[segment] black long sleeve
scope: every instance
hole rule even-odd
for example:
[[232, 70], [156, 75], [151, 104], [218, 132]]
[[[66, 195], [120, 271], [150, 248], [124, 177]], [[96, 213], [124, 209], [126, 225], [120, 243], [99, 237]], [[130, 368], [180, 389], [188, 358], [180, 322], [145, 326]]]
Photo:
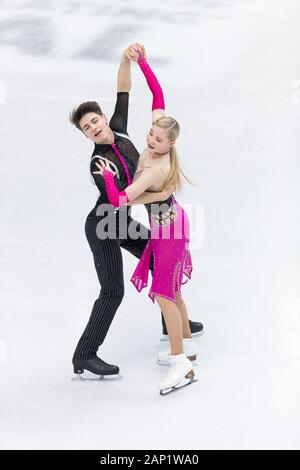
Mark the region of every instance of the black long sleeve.
[[109, 125], [112, 130], [118, 132], [124, 133], [128, 135], [127, 128], [128, 115], [129, 97], [129, 92], [117, 92], [117, 101], [115, 107], [114, 113], [110, 121]]

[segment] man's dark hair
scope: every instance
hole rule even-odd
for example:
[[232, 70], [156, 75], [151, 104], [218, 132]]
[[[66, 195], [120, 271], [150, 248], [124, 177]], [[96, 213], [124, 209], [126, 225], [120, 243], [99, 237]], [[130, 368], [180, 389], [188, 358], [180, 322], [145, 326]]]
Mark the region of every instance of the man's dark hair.
[[84, 102], [82, 103], [78, 106], [73, 109], [69, 116], [70, 120], [70, 122], [74, 125], [80, 130], [82, 130], [79, 124], [80, 121], [83, 116], [88, 113], [93, 112], [100, 115], [100, 116], [104, 115], [98, 103], [94, 101], [87, 101], [89, 102]]

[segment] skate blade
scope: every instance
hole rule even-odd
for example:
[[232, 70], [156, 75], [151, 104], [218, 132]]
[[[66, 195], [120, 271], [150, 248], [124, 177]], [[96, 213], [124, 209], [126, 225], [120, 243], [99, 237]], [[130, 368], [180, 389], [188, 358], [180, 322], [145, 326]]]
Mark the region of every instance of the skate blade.
[[122, 379], [122, 375], [121, 374], [109, 375], [97, 375], [92, 373], [88, 371], [83, 372], [85, 373], [80, 374], [76, 374], [70, 379], [72, 380], [82, 382], [88, 381], [92, 382], [105, 381], [118, 381]]
[[179, 390], [198, 381], [198, 379], [195, 374], [193, 378], [190, 378], [182, 380], [181, 382], [174, 386], [170, 388], [162, 390], [160, 390], [160, 395], [165, 396], [163, 395], [167, 395], [171, 393]]
[[193, 378], [195, 379], [189, 379], [186, 383], [182, 384], [179, 385], [179, 384], [173, 387], [168, 389], [160, 390], [160, 395], [163, 396], [167, 395], [173, 392], [175, 392], [197, 381], [197, 379]]
[[[155, 362], [160, 366], [169, 366], [169, 362], [161, 361], [159, 359]], [[195, 360], [190, 360], [190, 361], [194, 366], [198, 366], [198, 362], [197, 359]]]
[[[202, 330], [201, 331], [196, 333], [192, 333], [192, 336], [193, 338], [201, 336], [204, 334], [204, 329]], [[165, 342], [170, 341], [169, 336], [167, 335], [163, 335], [160, 339], [161, 342]]]
[[156, 363], [161, 366], [169, 366], [169, 363], [167, 362], [162, 361], [158, 360], [157, 359]]

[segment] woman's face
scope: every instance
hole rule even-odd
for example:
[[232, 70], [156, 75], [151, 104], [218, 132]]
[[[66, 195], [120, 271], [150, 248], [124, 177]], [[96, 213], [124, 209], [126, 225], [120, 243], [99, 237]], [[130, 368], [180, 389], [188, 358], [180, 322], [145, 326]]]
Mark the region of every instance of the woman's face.
[[169, 141], [167, 134], [167, 130], [157, 126], [153, 124], [147, 135], [147, 140], [148, 150], [150, 154], [165, 154], [169, 152], [171, 147], [175, 142]]

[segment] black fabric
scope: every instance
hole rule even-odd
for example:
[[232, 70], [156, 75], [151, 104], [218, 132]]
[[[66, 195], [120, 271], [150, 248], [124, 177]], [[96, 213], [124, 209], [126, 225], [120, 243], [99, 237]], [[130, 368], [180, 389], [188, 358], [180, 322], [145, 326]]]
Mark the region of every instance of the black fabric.
[[[125, 92], [119, 92], [117, 95], [117, 100], [114, 113], [109, 123], [110, 127], [114, 133], [115, 143], [117, 147], [124, 159], [129, 171], [130, 176], [133, 178], [134, 174], [136, 171], [140, 154], [132, 142], [127, 138], [123, 136], [119, 136], [114, 132], [119, 132], [128, 135], [127, 129], [128, 113], [128, 106], [129, 94]], [[115, 152], [110, 144], [95, 144], [94, 150], [92, 156], [90, 167], [91, 174], [101, 194], [101, 199], [98, 203], [109, 202], [107, 197], [104, 180], [101, 175], [94, 175], [93, 172], [99, 170], [95, 163], [100, 161], [95, 158], [98, 155], [111, 161], [118, 169], [121, 179], [115, 178], [116, 185], [121, 192], [127, 187], [127, 177], [123, 166]]]
[[163, 201], [159, 201], [150, 203], [145, 205], [146, 211], [147, 209], [148, 214], [152, 214], [159, 215], [161, 216], [171, 208], [174, 200], [174, 198], [172, 194], [170, 197]]
[[[91, 212], [86, 220], [85, 231], [88, 242], [93, 255], [94, 263], [101, 288], [100, 290], [99, 297], [95, 300], [89, 320], [76, 348], [73, 358], [78, 359], [88, 359], [95, 357], [99, 346], [103, 343], [116, 312], [122, 301], [124, 294], [123, 264], [122, 257], [121, 248], [125, 249], [136, 257], [140, 258], [146, 246], [148, 239], [133, 239], [128, 232], [126, 238], [122, 239], [110, 239], [100, 240], [97, 235], [96, 229], [100, 219]], [[150, 235], [149, 230], [144, 226], [128, 216], [127, 219], [127, 228], [131, 223], [137, 232]], [[153, 259], [151, 259], [150, 268], [153, 272]], [[119, 213], [115, 213], [116, 220], [118, 221]]]
[[127, 127], [128, 119], [129, 97], [129, 92], [117, 92], [117, 99], [114, 112], [111, 119], [109, 123], [110, 128], [114, 131], [127, 134], [128, 136]]

